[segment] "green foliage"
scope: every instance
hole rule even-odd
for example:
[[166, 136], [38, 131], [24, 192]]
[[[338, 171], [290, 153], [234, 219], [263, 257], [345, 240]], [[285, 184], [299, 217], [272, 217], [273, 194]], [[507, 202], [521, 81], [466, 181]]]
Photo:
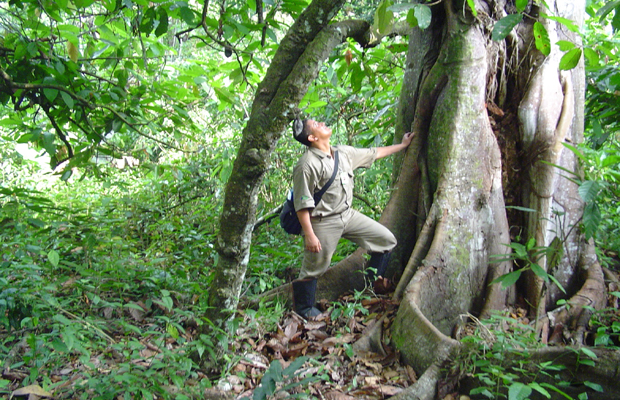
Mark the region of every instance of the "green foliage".
[[548, 266], [555, 266], [562, 257], [563, 251], [563, 242], [556, 236], [549, 246], [536, 246], [536, 239], [530, 238], [525, 245], [517, 242], [513, 242], [508, 245], [512, 250], [508, 255], [492, 256], [493, 262], [499, 262], [512, 261], [521, 268], [501, 276], [492, 281], [490, 284], [496, 284], [501, 283], [504, 288], [514, 285], [520, 277], [523, 272], [530, 270], [537, 276], [542, 279], [548, 284], [551, 280], [557, 287], [565, 293], [564, 289], [554, 276], [541, 267], [539, 263], [542, 258], [546, 257]]
[[[463, 345], [455, 359], [459, 374], [471, 375], [478, 383], [469, 395], [480, 395], [490, 399], [499, 399], [518, 400], [527, 399], [536, 394], [546, 398], [552, 398], [552, 392], [571, 400], [562, 388], [571, 385], [558, 374], [565, 369], [564, 365], [549, 361], [534, 363], [531, 359], [531, 352], [543, 346], [538, 340], [534, 329], [516, 319], [496, 314], [489, 319], [481, 322], [475, 319], [475, 331], [473, 335], [464, 337], [461, 341]], [[580, 365], [594, 365], [596, 354], [586, 347], [574, 349]], [[601, 385], [593, 382], [582, 382], [585, 386], [595, 391], [602, 391]]]
[[[608, 307], [601, 310], [596, 310], [592, 315], [590, 321], [590, 325], [596, 333], [595, 334], [594, 345], [599, 346], [616, 349], [620, 348], [620, 319], [618, 313], [618, 309], [614, 307]], [[620, 292], [616, 291], [611, 293], [612, 299], [612, 304], [617, 303], [620, 298]]]
[[[305, 372], [301, 369], [305, 363], [309, 361], [308, 357], [303, 356], [295, 359], [287, 368], [283, 369], [279, 360], [274, 360], [271, 364], [268, 369], [262, 377], [260, 385], [254, 390], [252, 400], [265, 400], [271, 398], [271, 396], [279, 392], [285, 392], [295, 387], [307, 385], [322, 378], [312, 375], [300, 377], [300, 373]], [[246, 397], [242, 399], [250, 399]]]
[[362, 300], [370, 298], [370, 295], [365, 291], [355, 291], [353, 297], [351, 301], [345, 302], [334, 302], [330, 317], [333, 321], [339, 318], [344, 318], [345, 320], [349, 320], [355, 316], [359, 312], [363, 315], [368, 315], [368, 310], [361, 304]]
[[523, 14], [519, 13], [515, 14], [511, 14], [506, 16], [501, 19], [494, 25], [492, 33], [492, 39], [497, 41], [505, 39], [510, 33], [523, 19]]

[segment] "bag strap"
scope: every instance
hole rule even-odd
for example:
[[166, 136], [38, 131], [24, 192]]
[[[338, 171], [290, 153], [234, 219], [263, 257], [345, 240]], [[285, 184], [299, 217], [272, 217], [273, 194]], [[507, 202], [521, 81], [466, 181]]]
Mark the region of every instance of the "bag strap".
[[320, 191], [314, 194], [315, 207], [317, 203], [319, 203], [323, 195], [328, 189], [334, 181], [338, 171], [339, 161], [339, 157], [337, 149], [334, 153], [334, 160], [335, 160], [333, 173], [329, 180], [323, 187]]

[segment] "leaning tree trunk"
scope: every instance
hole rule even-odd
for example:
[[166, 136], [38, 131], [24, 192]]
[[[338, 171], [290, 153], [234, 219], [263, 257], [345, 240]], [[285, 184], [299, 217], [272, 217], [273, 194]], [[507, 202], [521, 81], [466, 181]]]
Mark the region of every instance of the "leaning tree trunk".
[[221, 215], [217, 246], [219, 257], [215, 270], [215, 277], [209, 292], [209, 310], [206, 317], [217, 325], [223, 323], [237, 307], [248, 262], [252, 231], [254, 226], [258, 191], [269, 164], [270, 156], [280, 138], [298, 112], [297, 107], [311, 83], [315, 78], [322, 63], [335, 47], [350, 37], [362, 43], [368, 39], [369, 24], [364, 21], [347, 21], [327, 25], [343, 4], [345, 0], [314, 0], [295, 22], [282, 41], [255, 96], [250, 117], [244, 130], [242, 140], [229, 181], [226, 186], [223, 210]]

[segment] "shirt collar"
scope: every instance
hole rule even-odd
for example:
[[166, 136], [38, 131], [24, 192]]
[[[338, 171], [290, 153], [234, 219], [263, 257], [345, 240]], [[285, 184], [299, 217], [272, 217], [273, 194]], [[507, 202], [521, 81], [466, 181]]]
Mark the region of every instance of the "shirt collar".
[[[310, 147], [309, 145], [308, 150], [321, 159], [323, 159], [327, 157], [332, 158], [331, 155], [329, 155], [322, 151], [314, 147]], [[330, 148], [332, 153], [336, 150], [335, 149], [332, 145]]]

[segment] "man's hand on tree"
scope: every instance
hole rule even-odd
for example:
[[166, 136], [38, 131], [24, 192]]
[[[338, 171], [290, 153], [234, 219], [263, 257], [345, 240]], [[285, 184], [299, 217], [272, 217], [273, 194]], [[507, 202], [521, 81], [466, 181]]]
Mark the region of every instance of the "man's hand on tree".
[[408, 146], [411, 142], [413, 138], [416, 135], [412, 132], [407, 132], [409, 133], [405, 133], [402, 139], [401, 144], [403, 144], [406, 146]]

